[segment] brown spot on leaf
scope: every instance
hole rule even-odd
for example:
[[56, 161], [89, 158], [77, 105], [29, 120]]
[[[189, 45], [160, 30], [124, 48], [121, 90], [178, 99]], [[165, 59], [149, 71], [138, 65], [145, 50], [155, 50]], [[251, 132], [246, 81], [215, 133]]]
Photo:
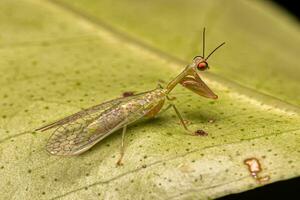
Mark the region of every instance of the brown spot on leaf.
[[261, 177], [258, 175], [262, 170], [259, 160], [256, 158], [255, 158], [251, 157], [253, 158], [248, 158], [244, 160], [244, 165], [245, 163], [248, 167], [249, 172], [250, 172], [252, 177], [260, 184], [262, 184], [270, 180], [270, 177], [268, 176]]
[[196, 136], [208, 136], [208, 133], [201, 129], [196, 130], [194, 133]]
[[127, 92], [123, 92], [122, 96], [124, 97], [133, 96], [134, 94], [134, 92], [132, 91], [125, 91]]

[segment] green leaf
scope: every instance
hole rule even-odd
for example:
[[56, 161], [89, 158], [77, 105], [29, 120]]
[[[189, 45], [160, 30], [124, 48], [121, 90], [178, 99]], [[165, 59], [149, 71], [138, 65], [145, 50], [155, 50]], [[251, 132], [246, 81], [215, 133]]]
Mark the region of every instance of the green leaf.
[[[299, 176], [300, 172], [299, 139], [300, 128], [299, 103], [299, 66], [297, 56], [300, 41], [297, 23], [271, 4], [259, 1], [232, 1], [224, 3], [217, 1], [123, 1], [119, 2], [103, 1], [41, 1], [27, 0], [21, 1], [1, 0], [0, 5], [0, 111], [0, 196], [4, 199], [154, 199], [209, 199], [247, 190], [277, 181]], [[116, 167], [121, 142], [120, 131], [116, 132], [82, 155], [71, 157], [50, 156], [44, 148], [52, 131], [34, 132], [35, 128], [71, 114], [79, 110], [120, 96], [127, 91], [140, 92], [154, 88], [160, 80], [168, 81], [179, 73], [195, 54], [199, 53], [201, 44], [201, 32], [204, 25], [208, 28], [207, 37], [207, 52], [224, 39], [228, 45], [210, 58], [211, 73], [203, 73], [204, 79], [219, 97], [217, 102], [202, 98], [179, 86], [172, 94], [177, 97], [176, 104], [192, 130], [203, 129], [209, 136], [197, 137], [186, 135], [171, 110], [154, 119], [144, 119], [129, 127], [125, 140], [126, 147], [123, 167]], [[257, 176], [270, 178], [264, 182], [259, 182], [252, 176], [245, 161], [250, 158], [257, 159], [262, 169]]]

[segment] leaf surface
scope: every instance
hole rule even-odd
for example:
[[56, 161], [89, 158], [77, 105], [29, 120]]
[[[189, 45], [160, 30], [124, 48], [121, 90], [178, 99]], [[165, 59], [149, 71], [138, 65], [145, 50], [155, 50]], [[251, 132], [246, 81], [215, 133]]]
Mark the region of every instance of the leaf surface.
[[[138, 1], [121, 1], [113, 4], [109, 1], [40, 1], [28, 0], [20, 1], [2, 0], [0, 4], [0, 100], [0, 196], [4, 199], [154, 199], [201, 199], [216, 198], [227, 194], [244, 191], [270, 183], [299, 176], [300, 172], [299, 139], [300, 128], [299, 105], [299, 66], [296, 54], [299, 50], [299, 30], [294, 21], [279, 10], [266, 3], [233, 1], [224, 7], [217, 1], [194, 1], [190, 4], [180, 1], [164, 4], [159, 1], [144, 2]], [[203, 73], [203, 79], [220, 98], [216, 102], [199, 97], [179, 85], [172, 94], [178, 98], [175, 102], [185, 119], [192, 123], [188, 126], [192, 130], [203, 129], [209, 136], [195, 137], [186, 135], [174, 114], [171, 110], [154, 119], [146, 119], [130, 126], [125, 139], [126, 149], [123, 167], [116, 167], [121, 141], [120, 132], [116, 132], [82, 155], [73, 157], [58, 157], [47, 154], [45, 147], [51, 131], [35, 133], [34, 129], [85, 108], [121, 96], [125, 91], [141, 92], [155, 87], [160, 80], [168, 81], [180, 72], [189, 59], [199, 52], [202, 28], [205, 24], [208, 29], [208, 49], [212, 49], [220, 41], [226, 40], [228, 46], [214, 55], [210, 62], [211, 68], [210, 73]], [[262, 167], [259, 177], [269, 177], [268, 181], [261, 183], [254, 179], [244, 161], [250, 158], [256, 158]]]

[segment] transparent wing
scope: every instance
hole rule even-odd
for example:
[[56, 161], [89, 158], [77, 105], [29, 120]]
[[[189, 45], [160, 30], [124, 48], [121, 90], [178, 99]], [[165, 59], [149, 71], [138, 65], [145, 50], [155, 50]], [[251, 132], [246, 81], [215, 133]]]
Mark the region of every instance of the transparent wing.
[[100, 114], [104, 111], [111, 107], [120, 103], [125, 102], [142, 95], [148, 92], [149, 91], [145, 92], [130, 96], [126, 97], [123, 97], [104, 102], [102, 103], [83, 110], [64, 118], [50, 124], [48, 124], [39, 128], [38, 128], [34, 131], [45, 131], [53, 128], [59, 126], [72, 122], [74, 122], [79, 119], [84, 118], [88, 121], [92, 120], [93, 122], [94, 117], [99, 115]]
[[[82, 153], [90, 148], [99, 141], [114, 131], [122, 127], [122, 121], [116, 122], [114, 127], [110, 129], [102, 129], [97, 128], [97, 122], [97, 118], [101, 117], [105, 113], [110, 111], [105, 111], [100, 113], [96, 113], [93, 115], [87, 115], [67, 123], [57, 128], [52, 135], [48, 141], [46, 148], [49, 153], [56, 155], [76, 155]], [[116, 104], [110, 108], [111, 109], [116, 108]], [[98, 122], [100, 126], [102, 125]]]
[[44, 131], [56, 127], [58, 127], [54, 132], [48, 141], [46, 148], [49, 153], [56, 155], [76, 155], [81, 153], [87, 150], [111, 133], [117, 130], [125, 125], [128, 121], [127, 119], [131, 118], [132, 119], [141, 117], [140, 113], [131, 113], [127, 116], [123, 115], [118, 108], [118, 105], [123, 102], [129, 101], [140, 96], [148, 92], [146, 92], [131, 96], [117, 99], [100, 104], [84, 110], [58, 121], [38, 129]]

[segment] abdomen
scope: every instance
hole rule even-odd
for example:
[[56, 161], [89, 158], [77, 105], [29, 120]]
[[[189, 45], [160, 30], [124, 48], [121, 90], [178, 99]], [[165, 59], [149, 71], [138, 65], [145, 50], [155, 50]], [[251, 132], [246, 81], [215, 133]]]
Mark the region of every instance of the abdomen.
[[106, 132], [115, 128], [120, 128], [133, 122], [141, 118], [156, 108], [160, 106], [159, 110], [160, 109], [165, 98], [164, 90], [160, 89], [157, 89], [146, 93], [142, 96], [132, 99], [127, 102], [124, 102], [113, 107], [107, 111], [93, 123], [97, 131]]

